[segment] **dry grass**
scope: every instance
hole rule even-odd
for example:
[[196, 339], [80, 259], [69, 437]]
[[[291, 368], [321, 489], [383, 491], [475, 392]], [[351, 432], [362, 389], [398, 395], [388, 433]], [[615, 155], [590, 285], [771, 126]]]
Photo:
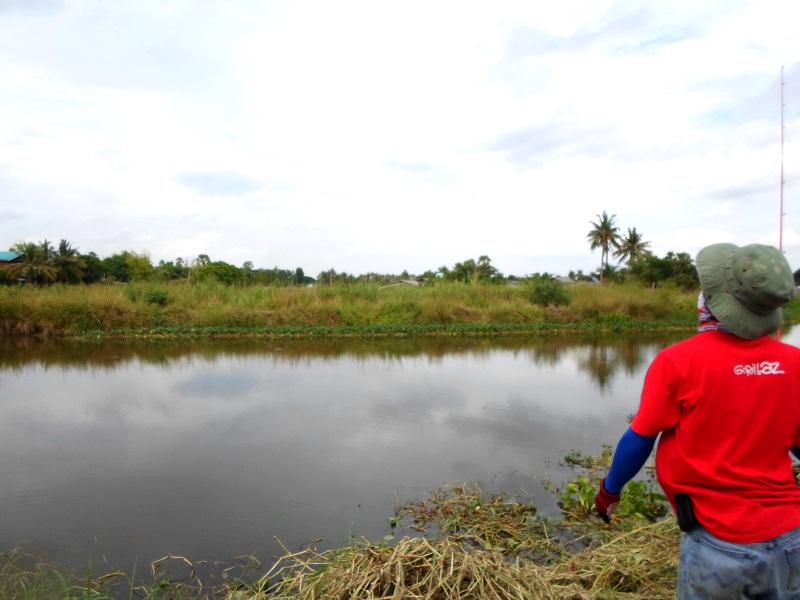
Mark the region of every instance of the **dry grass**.
[[295, 288], [233, 287], [216, 284], [189, 285], [182, 282], [169, 284], [140, 283], [81, 286], [52, 285], [46, 288], [27, 286], [0, 286], [0, 333], [16, 335], [69, 336], [93, 332], [198, 329], [259, 329], [283, 327], [416, 327], [460, 325], [473, 326], [496, 325], [530, 327], [578, 324], [617, 329], [647, 322], [693, 321], [695, 293], [666, 289], [652, 290], [634, 286], [575, 285], [563, 289], [569, 304], [541, 306], [528, 285], [515, 288], [495, 285], [438, 284], [430, 287], [400, 287], [384, 288], [371, 284], [336, 287]]
[[249, 597], [253, 600], [276, 598], [307, 600], [325, 598], [476, 600], [616, 598], [645, 599], [674, 598], [678, 551], [677, 547], [678, 531], [674, 522], [667, 521], [612, 535], [608, 541], [549, 564], [541, 564], [525, 558], [510, 557], [504, 553], [472, 548], [452, 539], [404, 538], [393, 546], [367, 544], [322, 554], [311, 551], [285, 555], [267, 576], [280, 579], [269, 591], [258, 592]]
[[630, 518], [618, 519], [611, 528], [595, 520], [550, 521], [537, 516], [535, 507], [504, 494], [487, 495], [477, 486], [458, 485], [398, 508], [395, 518], [421, 534], [414, 537], [405, 536], [393, 543], [354, 542], [350, 546], [319, 552], [313, 548], [286, 553], [266, 571], [255, 557], [240, 557], [230, 564], [192, 562], [181, 556], [168, 556], [152, 563], [147, 573], [128, 575], [117, 572], [97, 576], [66, 574], [39, 560], [19, 553], [6, 554], [0, 564], [0, 598], [47, 600], [53, 598], [107, 600], [118, 598], [209, 600], [340, 600], [356, 598], [367, 600], [411, 599], [444, 600], [628, 599], [634, 600], [674, 598], [680, 533], [674, 518], [652, 523]]
[[683, 316], [694, 316], [696, 312], [697, 291], [685, 291], [670, 287], [652, 289], [632, 284], [627, 285], [591, 286], [581, 285], [570, 288], [571, 297], [570, 312], [582, 320], [589, 320], [604, 315], [621, 315], [632, 319], [651, 320], [679, 319]]
[[476, 600], [617, 598], [640, 599], [674, 598], [678, 555], [679, 531], [673, 518], [653, 524], [626, 518], [610, 528], [594, 523], [552, 523], [535, 517], [535, 508], [503, 495], [486, 496], [477, 488], [460, 488], [436, 495], [427, 501], [412, 503], [402, 510], [418, 524], [438, 523], [440, 534], [433, 537], [404, 537], [393, 545], [366, 542], [322, 553], [312, 549], [284, 555], [260, 581], [263, 590], [244, 597], [256, 600], [275, 598], [308, 600], [326, 598]]

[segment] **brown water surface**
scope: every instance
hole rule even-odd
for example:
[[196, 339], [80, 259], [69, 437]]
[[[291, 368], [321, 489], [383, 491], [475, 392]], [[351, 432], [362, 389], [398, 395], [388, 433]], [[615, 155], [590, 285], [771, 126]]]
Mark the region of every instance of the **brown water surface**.
[[487, 489], [525, 495], [547, 513], [558, 512], [552, 495], [542, 487], [542, 479], [565, 480], [573, 474], [558, 462], [571, 449], [596, 454], [619, 438], [636, 407], [645, 369], [658, 350], [692, 333], [639, 336], [468, 338], [285, 341], [237, 340], [61, 342], [0, 340], [0, 550], [21, 547], [70, 566], [93, 565], [129, 571], [171, 553], [197, 560], [224, 560], [251, 553], [266, 562], [283, 553], [275, 538], [293, 551], [320, 537], [322, 547], [345, 544], [351, 535], [378, 540], [391, 533], [389, 522], [397, 502], [426, 495], [451, 481], [478, 481]]

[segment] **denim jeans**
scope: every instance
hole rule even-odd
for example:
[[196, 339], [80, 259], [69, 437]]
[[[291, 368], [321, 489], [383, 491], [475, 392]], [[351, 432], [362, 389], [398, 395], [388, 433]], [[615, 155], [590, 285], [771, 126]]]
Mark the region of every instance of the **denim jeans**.
[[800, 527], [773, 539], [758, 543], [741, 544], [724, 541], [712, 535], [702, 527], [698, 526], [682, 535], [678, 579], [678, 600], [731, 600], [735, 599], [780, 600], [800, 599]]

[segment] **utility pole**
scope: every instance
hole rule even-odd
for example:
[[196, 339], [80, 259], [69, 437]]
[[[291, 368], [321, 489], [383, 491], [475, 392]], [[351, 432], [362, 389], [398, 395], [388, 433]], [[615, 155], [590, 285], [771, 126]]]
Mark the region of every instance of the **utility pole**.
[[[783, 254], [783, 229], [784, 207], [784, 68], [782, 65], [781, 70], [780, 90], [781, 110], [781, 161], [780, 184], [780, 209], [779, 232], [779, 250]], [[777, 338], [780, 342], [781, 334], [780, 326], [777, 331]]]
[[784, 106], [784, 68], [782, 65], [781, 70], [780, 95], [781, 101], [781, 162], [780, 185], [780, 208], [779, 239], [779, 250], [783, 253], [783, 229], [784, 207]]

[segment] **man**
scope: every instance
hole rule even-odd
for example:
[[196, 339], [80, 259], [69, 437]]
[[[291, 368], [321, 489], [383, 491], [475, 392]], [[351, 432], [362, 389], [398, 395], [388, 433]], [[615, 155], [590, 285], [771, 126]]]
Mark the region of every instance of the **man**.
[[738, 247], [732, 244], [715, 244], [702, 249], [695, 260], [702, 290], [698, 299], [699, 333], [658, 353], [645, 377], [639, 410], [618, 443], [610, 469], [595, 500], [596, 511], [607, 523], [624, 485], [638, 473], [649, 456], [660, 433], [655, 463], [658, 480], [677, 514], [682, 530], [677, 597], [684, 600], [733, 598], [800, 599], [800, 490], [792, 474], [790, 453], [800, 453], [800, 349], [778, 341], [769, 335], [778, 330], [782, 316], [781, 307], [795, 296], [793, 273], [780, 250], [759, 244]]

